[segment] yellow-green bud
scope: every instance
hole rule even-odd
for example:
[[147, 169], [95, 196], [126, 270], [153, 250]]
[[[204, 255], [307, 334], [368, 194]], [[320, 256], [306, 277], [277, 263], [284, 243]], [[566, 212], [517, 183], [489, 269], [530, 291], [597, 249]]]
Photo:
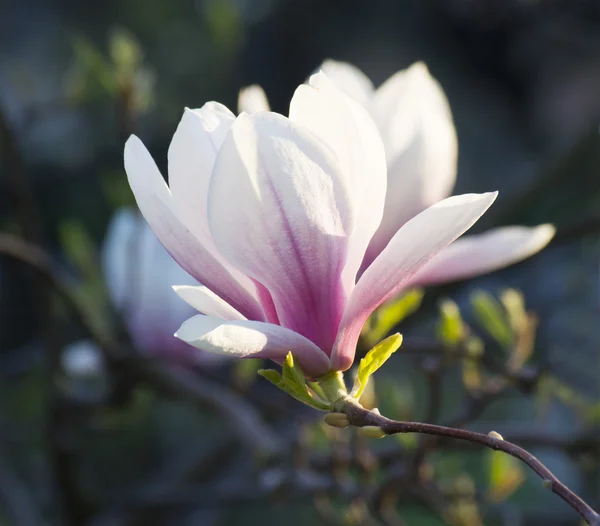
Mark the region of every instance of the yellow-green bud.
[[325, 423], [331, 426], [341, 428], [347, 428], [350, 424], [349, 420], [346, 414], [342, 413], [338, 413], [334, 412], [335, 413], [329, 413], [325, 415], [324, 419]]
[[380, 427], [376, 426], [364, 426], [359, 429], [360, 433], [365, 436], [371, 438], [382, 438], [386, 436], [386, 435]]

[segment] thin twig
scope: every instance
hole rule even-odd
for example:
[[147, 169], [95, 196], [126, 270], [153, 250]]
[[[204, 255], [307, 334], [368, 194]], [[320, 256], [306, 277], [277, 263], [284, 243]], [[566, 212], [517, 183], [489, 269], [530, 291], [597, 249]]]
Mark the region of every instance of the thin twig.
[[508, 454], [520, 460], [530, 467], [543, 481], [545, 486], [561, 497], [568, 504], [589, 524], [593, 526], [600, 526], [600, 520], [598, 514], [585, 502], [565, 485], [541, 462], [534, 455], [514, 444], [493, 436], [462, 429], [417, 422], [404, 422], [392, 420], [366, 409], [349, 400], [344, 403], [342, 410], [348, 417], [351, 424], [358, 427], [373, 426], [380, 428], [382, 432], [388, 435], [400, 433], [417, 433], [453, 439], [464, 440], [482, 445]]

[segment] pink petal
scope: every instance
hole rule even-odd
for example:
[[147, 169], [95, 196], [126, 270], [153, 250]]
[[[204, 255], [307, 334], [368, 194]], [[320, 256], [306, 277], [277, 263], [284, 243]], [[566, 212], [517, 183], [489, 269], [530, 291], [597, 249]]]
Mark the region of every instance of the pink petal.
[[248, 318], [261, 320], [265, 317], [262, 309], [250, 292], [217, 260], [212, 252], [205, 247], [176, 214], [171, 194], [150, 154], [138, 138], [132, 135], [125, 145], [124, 160], [129, 182], [141, 212], [160, 242], [183, 269]]
[[543, 249], [550, 241], [554, 235], [556, 229], [551, 225], [546, 224], [535, 227], [515, 226], [503, 227], [491, 230], [482, 234], [464, 237], [456, 241], [446, 248], [413, 278], [412, 284], [417, 285], [438, 284], [472, 277], [494, 271], [525, 259]]
[[268, 323], [243, 320], [229, 321], [209, 316], [197, 315], [183, 323], [175, 335], [179, 338], [200, 350], [237, 358], [266, 358], [281, 362], [290, 351], [298, 360], [305, 373], [312, 377], [317, 377], [329, 372], [329, 359], [326, 354], [313, 343], [302, 336], [288, 329]]
[[365, 109], [338, 89], [322, 71], [310, 78], [310, 85], [301, 85], [296, 91], [290, 105], [290, 120], [306, 127], [333, 149], [337, 157], [344, 176], [349, 180], [348, 186], [353, 192], [353, 206], [357, 213], [357, 221], [349, 238], [348, 255], [342, 278], [348, 295], [354, 287], [357, 273], [365, 254], [366, 249], [382, 218], [387, 184], [385, 154], [380, 136], [374, 123]]
[[396, 234], [385, 249], [361, 277], [348, 301], [331, 358], [332, 370], [346, 370], [352, 365], [356, 344], [362, 328], [369, 315], [383, 302], [396, 294], [405, 287], [411, 278], [439, 252], [470, 228], [495, 200], [497, 192], [484, 194], [468, 194], [448, 198], [427, 209], [405, 224]]
[[339, 164], [328, 148], [307, 131], [278, 114], [264, 112], [253, 115], [241, 114], [232, 127], [217, 158], [209, 192], [209, 221], [213, 237], [218, 248], [230, 261], [270, 292], [280, 324], [305, 336], [327, 352], [331, 349], [345, 303], [341, 274], [346, 259], [348, 235], [356, 220], [347, 183], [340, 173]]

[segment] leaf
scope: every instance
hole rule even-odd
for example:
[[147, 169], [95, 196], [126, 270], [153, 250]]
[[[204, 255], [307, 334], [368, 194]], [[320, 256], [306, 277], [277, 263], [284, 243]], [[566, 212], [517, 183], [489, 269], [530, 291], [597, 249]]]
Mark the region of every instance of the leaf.
[[523, 293], [515, 289], [507, 289], [500, 295], [500, 300], [508, 316], [509, 323], [512, 329], [515, 333], [519, 333], [527, 325], [528, 317], [525, 305]]
[[[319, 410], [326, 411], [331, 410], [331, 405], [325, 402], [311, 390], [309, 390], [305, 382], [301, 384], [297, 383], [297, 379], [293, 371], [293, 367], [287, 368], [284, 362], [283, 377], [278, 371], [271, 369], [263, 369], [258, 371], [258, 374], [267, 379], [277, 387], [285, 392], [297, 400], [309, 406]], [[290, 352], [287, 356], [291, 356]]]
[[328, 399], [327, 398], [322, 388], [318, 382], [308, 382], [308, 384], [311, 390], [318, 396], [324, 400]]
[[301, 368], [295, 361], [291, 352], [288, 352], [282, 367], [283, 378], [287, 381], [289, 381], [293, 384], [297, 385], [300, 390], [306, 386], [306, 379], [303, 372]]
[[372, 348], [360, 362], [351, 395], [355, 398], [359, 400], [366, 387], [369, 377], [380, 368], [401, 345], [402, 341], [402, 336], [398, 333], [390, 336]]
[[520, 461], [509, 455], [502, 452], [489, 450], [489, 485], [488, 494], [491, 501], [497, 503], [504, 501], [511, 495], [521, 486], [525, 479], [525, 474]]
[[471, 360], [464, 360], [462, 366], [462, 377], [463, 383], [468, 391], [471, 392], [475, 391], [479, 389], [483, 386], [483, 380], [480, 367], [478, 363]]
[[462, 319], [459, 308], [455, 302], [449, 299], [445, 299], [440, 302], [439, 306], [441, 317], [438, 322], [437, 327], [437, 334], [439, 339], [446, 344], [453, 346], [461, 342], [465, 337], [467, 333], [466, 327]]
[[133, 76], [135, 71], [142, 61], [143, 53], [140, 45], [133, 35], [125, 29], [120, 27], [116, 27], [111, 32], [109, 39], [109, 52], [118, 74]]
[[506, 348], [512, 346], [513, 342], [513, 332], [508, 320], [507, 316], [503, 309], [501, 304], [490, 294], [484, 291], [477, 291], [471, 295], [471, 301], [476, 319], [484, 330], [496, 341]]
[[100, 51], [91, 40], [83, 36], [77, 36], [73, 38], [72, 44], [76, 62], [76, 71], [80, 72], [82, 81], [90, 90], [100, 86], [106, 93], [114, 94], [116, 90], [116, 84], [112, 65], [107, 62]]
[[370, 347], [383, 339], [391, 330], [403, 320], [418, 310], [422, 302], [424, 291], [421, 289], [413, 289], [408, 291], [399, 297], [383, 303], [368, 320], [363, 332], [363, 336]]
[[89, 321], [96, 326], [98, 331], [108, 335], [113, 332], [110, 316], [109, 302], [106, 292], [106, 288], [93, 241], [84, 224], [75, 220], [63, 220], [58, 227], [58, 233], [63, 251], [78, 272], [80, 279], [76, 283], [73, 288], [81, 303], [89, 313]]
[[522, 293], [514, 289], [507, 289], [501, 295], [500, 300], [507, 313], [510, 326], [513, 332], [513, 338], [514, 342], [509, 360], [508, 359], [507, 365], [510, 370], [517, 371], [521, 369], [530, 358], [534, 350], [537, 325], [537, 317], [532, 313], [526, 311], [524, 298]]
[[234, 384], [240, 389], [245, 390], [249, 388], [255, 382], [257, 371], [264, 365], [264, 360], [258, 359], [245, 359], [241, 360], [235, 360], [232, 372]]

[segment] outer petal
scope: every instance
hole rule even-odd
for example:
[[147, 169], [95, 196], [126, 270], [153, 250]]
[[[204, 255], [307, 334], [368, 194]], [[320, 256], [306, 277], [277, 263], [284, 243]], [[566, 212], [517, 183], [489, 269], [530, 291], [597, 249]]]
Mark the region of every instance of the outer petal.
[[237, 358], [266, 358], [281, 362], [290, 350], [299, 361], [304, 371], [308, 375], [316, 377], [325, 374], [329, 369], [329, 359], [325, 353], [310, 341], [302, 336], [288, 329], [268, 323], [243, 320], [233, 321], [228, 321], [208, 316], [198, 315], [186, 321], [176, 333], [177, 337], [199, 349], [205, 351]]
[[525, 259], [539, 251], [547, 245], [555, 234], [555, 228], [551, 225], [545, 224], [536, 227], [512, 226], [494, 229], [479, 235], [467, 236], [456, 241], [446, 248], [413, 278], [412, 283], [416, 285], [437, 284], [472, 277], [494, 271]]
[[263, 111], [270, 111], [270, 106], [266, 94], [260, 85], [251, 85], [240, 90], [238, 98], [238, 113], [245, 112], [251, 114], [257, 113]]
[[290, 105], [290, 119], [308, 128], [334, 151], [345, 175], [350, 181], [354, 206], [358, 214], [358, 219], [349, 241], [348, 258], [343, 275], [344, 284], [348, 295], [354, 287], [357, 273], [365, 254], [366, 249], [382, 218], [387, 184], [385, 154], [377, 128], [365, 109], [338, 90], [324, 73], [320, 72], [310, 78], [310, 85], [301, 85], [296, 91]]
[[214, 292], [248, 318], [260, 320], [264, 319], [264, 315], [257, 301], [215, 257], [213, 252], [206, 249], [198, 239], [179, 218], [174, 211], [171, 194], [152, 158], [140, 140], [132, 135], [125, 145], [125, 166], [130, 184], [141, 212], [156, 236], [171, 255], [183, 269]]
[[213, 316], [227, 320], [242, 320], [246, 318], [236, 310], [213, 293], [207, 287], [201, 286], [196, 286], [179, 285], [173, 286], [173, 290], [189, 305], [198, 311], [209, 316]]
[[341, 91], [364, 106], [368, 106], [374, 91], [374, 87], [371, 81], [361, 70], [350, 64], [345, 62], [335, 61], [330, 59], [324, 61], [319, 69], [324, 72]]
[[430, 75], [424, 63], [416, 63], [408, 69], [395, 74], [377, 90], [372, 102], [371, 113], [379, 129], [385, 146], [388, 164], [388, 190], [383, 221], [369, 248], [368, 263], [374, 259], [401, 226], [413, 216], [451, 194], [456, 178], [458, 143], [449, 105], [441, 87]]
[[393, 238], [386, 248], [361, 277], [348, 301], [331, 358], [333, 370], [345, 370], [352, 365], [356, 344], [362, 328], [369, 315], [383, 302], [403, 289], [412, 277], [438, 253], [473, 225], [478, 218], [483, 214], [496, 198], [497, 192], [484, 194], [470, 194], [451, 197], [427, 209], [404, 225]]
[[356, 220], [348, 186], [333, 155], [315, 136], [280, 115], [265, 112], [250, 116], [242, 113], [232, 127], [217, 158], [209, 192], [209, 223], [217, 247], [230, 261], [267, 288], [270, 293], [281, 325], [300, 333], [327, 351], [331, 349], [345, 303], [341, 276], [347, 253], [347, 238]]

